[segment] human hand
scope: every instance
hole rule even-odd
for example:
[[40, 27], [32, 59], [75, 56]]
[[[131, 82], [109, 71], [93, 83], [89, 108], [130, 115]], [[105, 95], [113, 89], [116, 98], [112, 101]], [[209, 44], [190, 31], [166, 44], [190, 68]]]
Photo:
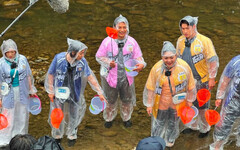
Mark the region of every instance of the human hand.
[[33, 94], [29, 94], [30, 97], [36, 97], [38, 95], [35, 93]]
[[114, 62], [113, 59], [110, 63], [110, 67], [113, 68], [116, 66], [115, 60]]
[[144, 65], [142, 64], [136, 64], [137, 68], [133, 69], [133, 71], [135, 71], [140, 72], [144, 67]]
[[2, 106], [2, 100], [0, 98], [0, 109]]
[[221, 105], [222, 100], [221, 99], [217, 99], [215, 102], [215, 106], [218, 107]]
[[147, 107], [147, 112], [150, 117], [152, 113], [152, 107]]
[[48, 94], [49, 98], [50, 98], [51, 102], [53, 102], [55, 95], [53, 94]]
[[99, 97], [101, 101], [106, 101], [104, 102], [108, 103], [104, 96], [103, 95], [99, 95]]
[[209, 87], [209, 90], [212, 90], [216, 83], [215, 82], [215, 78], [210, 78], [208, 83]]
[[187, 106], [191, 107], [192, 106], [193, 106], [192, 102], [187, 102]]

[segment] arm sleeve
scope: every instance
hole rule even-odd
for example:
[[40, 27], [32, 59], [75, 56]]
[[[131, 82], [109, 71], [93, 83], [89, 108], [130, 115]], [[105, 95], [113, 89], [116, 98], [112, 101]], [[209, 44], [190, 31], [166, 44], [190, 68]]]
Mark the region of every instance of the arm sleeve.
[[146, 84], [144, 88], [143, 95], [143, 104], [147, 107], [153, 107], [154, 103], [155, 90], [156, 86], [156, 81], [157, 77], [155, 71], [156, 73], [156, 70], [154, 66], [151, 70], [147, 80]]
[[209, 74], [209, 78], [215, 78], [217, 75], [217, 73], [219, 65], [219, 59], [217, 55], [214, 47], [212, 42], [208, 37], [204, 46], [205, 48], [205, 52], [204, 50], [206, 58], [207, 61], [206, 61], [208, 69]]
[[44, 86], [47, 93], [52, 94], [54, 94], [55, 89], [54, 88], [54, 77], [56, 72], [57, 60], [57, 56], [55, 56], [49, 68], [45, 78], [45, 82]]

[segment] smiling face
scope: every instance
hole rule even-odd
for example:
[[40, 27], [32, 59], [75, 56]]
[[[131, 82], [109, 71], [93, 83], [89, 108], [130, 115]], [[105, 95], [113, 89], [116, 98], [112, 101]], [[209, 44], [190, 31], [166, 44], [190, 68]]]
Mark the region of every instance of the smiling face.
[[163, 57], [162, 55], [162, 59], [164, 63], [167, 67], [167, 68], [171, 69], [169, 68], [173, 67], [177, 58], [176, 54], [174, 54], [171, 52], [165, 52]]
[[127, 33], [127, 27], [125, 23], [123, 22], [121, 22], [117, 24], [118, 38], [119, 39], [124, 39], [124, 38]]
[[188, 39], [189, 39], [193, 38], [196, 34], [196, 30], [194, 29], [196, 29], [196, 25], [190, 26], [192, 25], [188, 25], [184, 23], [181, 25], [181, 30], [183, 35]]
[[11, 49], [5, 53], [6, 57], [10, 59], [14, 59], [16, 56], [16, 51], [12, 49]]

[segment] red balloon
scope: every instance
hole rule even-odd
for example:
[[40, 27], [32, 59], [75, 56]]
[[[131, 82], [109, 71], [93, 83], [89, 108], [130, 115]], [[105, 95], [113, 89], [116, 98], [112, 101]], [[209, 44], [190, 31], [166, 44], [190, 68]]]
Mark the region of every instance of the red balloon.
[[0, 130], [6, 128], [8, 125], [8, 121], [5, 115], [1, 114], [0, 115]]
[[110, 27], [106, 27], [106, 31], [109, 37], [114, 38], [112, 39], [117, 39], [118, 37], [118, 33], [116, 29]]
[[53, 127], [58, 129], [63, 119], [64, 115], [61, 109], [60, 108], [56, 108], [54, 109], [53, 109], [50, 116], [51, 120], [51, 123]]
[[211, 97], [211, 93], [208, 91], [210, 90], [208, 90], [204, 88], [205, 89], [200, 89], [197, 93], [197, 98], [199, 105], [199, 107], [203, 106], [210, 98]]
[[210, 126], [215, 124], [219, 122], [220, 118], [220, 115], [217, 111], [213, 110], [208, 110], [205, 112], [205, 116], [206, 120]]
[[182, 111], [180, 113], [180, 117], [182, 121], [184, 124], [188, 123], [192, 120], [195, 115], [195, 113], [194, 109], [188, 106], [183, 107], [180, 111]]

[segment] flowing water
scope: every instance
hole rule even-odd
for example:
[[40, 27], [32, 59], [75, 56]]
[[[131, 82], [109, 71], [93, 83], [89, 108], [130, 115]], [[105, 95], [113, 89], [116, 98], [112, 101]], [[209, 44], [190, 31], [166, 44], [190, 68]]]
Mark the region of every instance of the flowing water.
[[[130, 35], [137, 40], [142, 50], [144, 58], [147, 63], [147, 67], [135, 78], [137, 98], [137, 105], [134, 109], [132, 117], [133, 127], [125, 129], [119, 116], [114, 121], [113, 127], [109, 129], [105, 129], [103, 125], [104, 121], [102, 117], [102, 113], [98, 115], [92, 115], [88, 109], [91, 99], [95, 94], [88, 85], [85, 94], [87, 102], [87, 110], [83, 121], [79, 127], [77, 144], [72, 148], [67, 147], [66, 137], [62, 143], [65, 150], [77, 149], [126, 150], [131, 150], [136, 146], [139, 140], [150, 135], [150, 120], [142, 103], [142, 93], [149, 72], [152, 66], [161, 58], [160, 53], [163, 41], [168, 40], [175, 44], [180, 34], [178, 24], [180, 19], [186, 15], [199, 16], [198, 28], [198, 32], [203, 34], [211, 38], [214, 44], [215, 48], [220, 60], [220, 66], [217, 80], [218, 80], [225, 66], [232, 57], [239, 54], [240, 32], [240, 0], [147, 0], [70, 0], [69, 10], [63, 14], [58, 14], [48, 5], [47, 1], [39, 0], [10, 28], [0, 40], [11, 38], [16, 41], [20, 53], [27, 57], [31, 66], [38, 90], [38, 94], [42, 101], [42, 113], [36, 116], [30, 115], [29, 133], [38, 138], [44, 135], [50, 135], [50, 128], [47, 122], [49, 107], [49, 100], [41, 81], [49, 66], [55, 54], [67, 50], [66, 37], [80, 40], [89, 47], [86, 56], [90, 66], [99, 80], [99, 65], [95, 59], [95, 54], [102, 40], [107, 36], [105, 30], [106, 26], [112, 26], [114, 19], [120, 14], [127, 17], [130, 24]], [[212, 130], [210, 135], [203, 139], [197, 139], [198, 132], [188, 135], [180, 135], [175, 144], [172, 150], [207, 150], [210, 143], [212, 143]], [[29, 5], [27, 0], [11, 1], [18, 4], [10, 6], [3, 5], [8, 0], [0, 0], [0, 31], [2, 31]], [[233, 150], [237, 149], [234, 139], [226, 145], [225, 149]], [[216, 87], [212, 92], [214, 100], [216, 91]], [[214, 108], [213, 101], [211, 108]]]

